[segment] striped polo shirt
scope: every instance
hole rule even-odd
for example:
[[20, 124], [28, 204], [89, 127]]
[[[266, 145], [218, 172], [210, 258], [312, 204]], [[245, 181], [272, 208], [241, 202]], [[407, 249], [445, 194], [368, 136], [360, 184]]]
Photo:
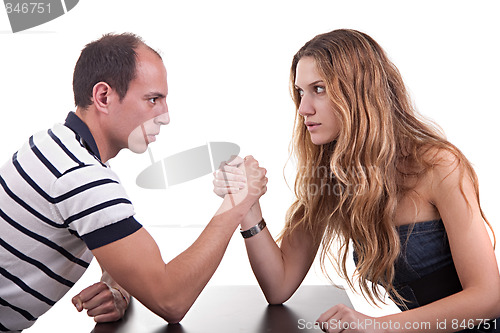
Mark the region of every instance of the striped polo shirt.
[[83, 274], [93, 257], [90, 251], [125, 237], [140, 229], [141, 225], [133, 218], [134, 210], [116, 174], [101, 162], [97, 146], [88, 128], [74, 113], [70, 112], [64, 125], [58, 123], [51, 129], [36, 134], [0, 168], [0, 332], [20, 331], [30, 326], [65, 294]]

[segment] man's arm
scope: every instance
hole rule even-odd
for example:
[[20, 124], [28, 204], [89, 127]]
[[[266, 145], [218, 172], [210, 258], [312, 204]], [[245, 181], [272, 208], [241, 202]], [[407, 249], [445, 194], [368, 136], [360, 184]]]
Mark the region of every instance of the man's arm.
[[94, 254], [102, 267], [122, 286], [147, 307], [170, 323], [177, 323], [183, 318], [213, 274], [218, 266], [229, 242], [243, 215], [243, 209], [237, 208], [213, 217], [213, 218], [199, 237], [191, 246], [167, 264], [163, 262], [158, 246], [150, 235], [144, 228], [125, 238], [94, 250]]
[[111, 275], [116, 282], [151, 310], [169, 322], [174, 323], [178, 322], [182, 319], [206, 285], [220, 263], [229, 242], [234, 232], [250, 208], [266, 190], [267, 180], [264, 169], [258, 167], [258, 163], [253, 158], [249, 158], [245, 163], [247, 182], [248, 187], [237, 194], [227, 196], [218, 211], [198, 238], [191, 246], [165, 265], [157, 245], [147, 231], [143, 228], [125, 238], [93, 250], [94, 254], [102, 268]]

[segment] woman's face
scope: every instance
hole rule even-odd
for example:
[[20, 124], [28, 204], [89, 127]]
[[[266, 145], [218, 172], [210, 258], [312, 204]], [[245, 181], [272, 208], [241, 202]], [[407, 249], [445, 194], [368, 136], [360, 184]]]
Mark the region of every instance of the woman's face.
[[316, 145], [320, 145], [329, 143], [337, 139], [340, 131], [340, 122], [337, 114], [334, 110], [334, 107], [326, 92], [326, 84], [318, 72], [315, 59], [311, 57], [302, 57], [297, 64], [296, 72], [295, 87], [301, 97], [298, 113], [304, 117], [304, 122], [310, 135], [312, 142]]

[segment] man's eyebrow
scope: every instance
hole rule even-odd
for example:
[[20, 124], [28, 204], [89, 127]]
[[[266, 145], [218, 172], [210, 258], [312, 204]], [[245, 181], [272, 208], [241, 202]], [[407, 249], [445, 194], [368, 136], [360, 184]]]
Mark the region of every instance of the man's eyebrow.
[[144, 97], [147, 98], [165, 98], [166, 96], [165, 94], [158, 92], [152, 92], [145, 94]]

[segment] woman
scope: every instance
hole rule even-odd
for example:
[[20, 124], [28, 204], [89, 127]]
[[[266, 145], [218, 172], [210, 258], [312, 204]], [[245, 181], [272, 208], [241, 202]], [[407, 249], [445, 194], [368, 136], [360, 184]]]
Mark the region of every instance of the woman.
[[[276, 304], [284, 302], [295, 292], [307, 273], [320, 247], [322, 268], [326, 258], [335, 260], [341, 274], [352, 288], [356, 279], [367, 301], [383, 300], [376, 284], [382, 285], [403, 312], [375, 319], [341, 305], [334, 306], [319, 317], [318, 324], [326, 332], [439, 331], [500, 332], [500, 321], [485, 321], [500, 316], [500, 278], [492, 244], [485, 226], [491, 227], [481, 210], [476, 174], [465, 156], [454, 146], [429, 122], [421, 117], [414, 109], [397, 68], [391, 63], [382, 49], [370, 36], [354, 30], [336, 30], [316, 37], [304, 45], [293, 58], [290, 81], [296, 112], [293, 140], [293, 149], [298, 165], [295, 187], [296, 200], [287, 212], [287, 221], [278, 246], [265, 226], [258, 203], [254, 206], [241, 225], [252, 268], [269, 303]], [[235, 191], [243, 185], [234, 166], [229, 165], [215, 174], [215, 192], [221, 196]], [[354, 253], [357, 277], [349, 277], [346, 268], [346, 261], [352, 249]], [[373, 325], [355, 325], [371, 318]], [[430, 323], [427, 328], [417, 323]]]

